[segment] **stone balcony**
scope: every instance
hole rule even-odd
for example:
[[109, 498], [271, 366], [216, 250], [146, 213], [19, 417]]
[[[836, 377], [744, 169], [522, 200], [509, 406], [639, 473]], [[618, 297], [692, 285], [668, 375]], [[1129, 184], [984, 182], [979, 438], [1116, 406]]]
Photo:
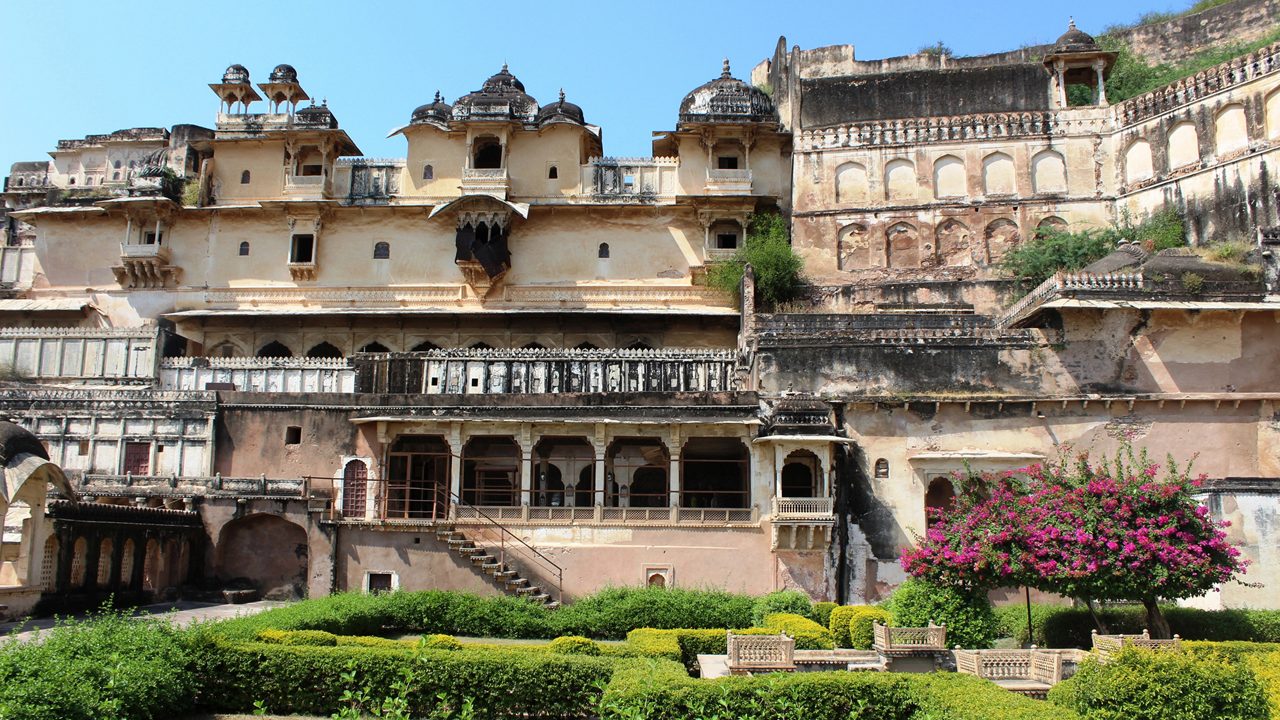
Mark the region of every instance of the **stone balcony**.
[[290, 199], [299, 200], [322, 200], [328, 197], [328, 185], [326, 177], [320, 175], [315, 176], [286, 176], [284, 187], [284, 195]]
[[180, 269], [170, 265], [170, 251], [167, 247], [157, 243], [147, 244], [122, 244], [120, 245], [121, 265], [111, 267], [118, 283], [125, 289], [162, 289], [176, 284], [180, 274]]
[[461, 190], [464, 195], [489, 195], [506, 200], [510, 188], [510, 179], [506, 168], [481, 169], [477, 168], [464, 168], [461, 181]]
[[772, 527], [771, 540], [771, 549], [775, 551], [825, 551], [831, 542], [835, 518], [833, 497], [773, 497], [771, 503], [770, 523]]
[[706, 181], [706, 192], [710, 195], [752, 195], [752, 171], [748, 169], [708, 169]]

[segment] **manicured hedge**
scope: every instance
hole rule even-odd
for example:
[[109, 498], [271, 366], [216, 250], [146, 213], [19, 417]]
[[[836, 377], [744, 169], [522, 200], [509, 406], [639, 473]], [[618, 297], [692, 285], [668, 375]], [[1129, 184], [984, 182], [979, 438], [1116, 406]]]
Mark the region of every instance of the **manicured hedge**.
[[874, 625], [877, 623], [885, 625], [892, 625], [892, 616], [886, 611], [880, 608], [872, 606], [863, 606], [856, 609], [850, 618], [848, 630], [850, 641], [850, 646], [855, 649], [868, 650], [872, 648], [874, 643]]
[[[1271, 642], [1280, 642], [1280, 610], [1203, 610], [1170, 606], [1161, 608], [1173, 632], [1188, 640]], [[1032, 640], [1035, 644], [1046, 647], [1091, 647], [1091, 633], [1096, 627], [1087, 609], [1034, 603], [1032, 609], [1034, 634]], [[1111, 606], [1101, 610], [1100, 614], [1112, 633], [1139, 634], [1145, 627], [1145, 610], [1139, 606]], [[1013, 637], [1020, 645], [1027, 642], [1026, 605], [1010, 605], [997, 610], [1002, 635]]]
[[947, 626], [947, 644], [971, 649], [990, 648], [999, 633], [999, 626], [991, 604], [984, 593], [936, 585], [917, 578], [909, 578], [898, 587], [882, 606], [892, 614], [896, 627], [924, 627], [931, 623]]
[[508, 652], [492, 650], [423, 650], [349, 646], [325, 647], [233, 642], [206, 636], [199, 650], [199, 671], [205, 682], [200, 705], [211, 711], [242, 712], [254, 708], [254, 701], [265, 701], [269, 712], [330, 715], [340, 709], [344, 690], [352, 689], [342, 674], [354, 671], [356, 686], [384, 692], [408, 676], [408, 702], [414, 717], [428, 714], [442, 702], [457, 704], [468, 698], [480, 717], [517, 715], [536, 709], [536, 714], [554, 716], [586, 716], [593, 711], [603, 686], [610, 680], [616, 660], [549, 653]]
[[1075, 710], [1089, 720], [1267, 720], [1270, 714], [1264, 689], [1248, 666], [1228, 662], [1225, 658], [1181, 652], [1159, 652], [1127, 647], [1104, 664], [1088, 658], [1072, 678], [1057, 685], [1049, 692], [1051, 702]]
[[[626, 647], [632, 650], [632, 656], [677, 660], [684, 664], [689, 675], [694, 676], [698, 674], [697, 655], [723, 655], [727, 653], [727, 631], [716, 629], [652, 629], [644, 628], [635, 630], [628, 634]], [[733, 629], [734, 634], [777, 634], [778, 630], [770, 628]]]
[[463, 636], [533, 639], [577, 635], [598, 639], [623, 639], [633, 628], [718, 628], [749, 627], [753, 600], [750, 596], [714, 591], [615, 588], [586, 597], [554, 612], [532, 601], [508, 597], [486, 597], [447, 591], [398, 592], [374, 595], [345, 593], [309, 600], [257, 614], [220, 623], [218, 631], [228, 637], [253, 641], [261, 630], [318, 630], [344, 635], [445, 634]]
[[810, 616], [813, 620], [824, 627], [828, 627], [830, 622], [830, 614], [835, 608], [840, 607], [838, 603], [826, 601], [822, 601], [814, 603]]
[[579, 636], [562, 636], [551, 641], [547, 646], [547, 652], [566, 655], [600, 656], [602, 652], [600, 645], [590, 639]]
[[795, 649], [813, 650], [834, 649], [835, 645], [830, 631], [826, 628], [803, 616], [789, 613], [773, 613], [764, 618], [764, 627], [770, 629], [788, 634], [796, 640]]
[[1012, 693], [975, 677], [944, 673], [925, 675], [882, 673], [812, 673], [778, 674], [701, 681], [688, 678], [674, 662], [651, 660], [618, 667], [601, 701], [602, 720], [688, 720], [694, 718], [794, 718], [808, 720], [1002, 720], [1076, 720], [1074, 712]]
[[1272, 720], [1280, 719], [1280, 643], [1257, 643], [1238, 641], [1215, 642], [1197, 641], [1183, 642], [1183, 647], [1190, 653], [1198, 657], [1217, 657], [1225, 659], [1233, 664], [1245, 666], [1252, 670], [1267, 694]]

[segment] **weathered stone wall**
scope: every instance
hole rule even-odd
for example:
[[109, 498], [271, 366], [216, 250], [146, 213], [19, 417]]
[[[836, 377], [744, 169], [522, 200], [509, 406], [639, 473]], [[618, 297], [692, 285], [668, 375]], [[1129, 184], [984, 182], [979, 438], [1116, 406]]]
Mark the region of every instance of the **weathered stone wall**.
[[1199, 13], [1120, 31], [1111, 35], [1151, 64], [1175, 63], [1215, 47], [1248, 43], [1259, 39], [1272, 32], [1280, 21], [1280, 0], [1235, 0]]

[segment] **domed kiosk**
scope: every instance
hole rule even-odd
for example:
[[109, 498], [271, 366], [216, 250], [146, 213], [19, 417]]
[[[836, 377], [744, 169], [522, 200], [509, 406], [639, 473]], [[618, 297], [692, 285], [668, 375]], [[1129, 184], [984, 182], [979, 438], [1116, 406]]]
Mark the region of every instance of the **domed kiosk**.
[[1118, 54], [1106, 51], [1099, 46], [1094, 37], [1080, 30], [1071, 18], [1068, 30], [1055, 42], [1051, 50], [1044, 58], [1043, 62], [1050, 74], [1054, 100], [1058, 108], [1064, 108], [1070, 105], [1066, 87], [1070, 85], [1087, 85], [1093, 89], [1093, 105], [1107, 106], [1105, 80]]

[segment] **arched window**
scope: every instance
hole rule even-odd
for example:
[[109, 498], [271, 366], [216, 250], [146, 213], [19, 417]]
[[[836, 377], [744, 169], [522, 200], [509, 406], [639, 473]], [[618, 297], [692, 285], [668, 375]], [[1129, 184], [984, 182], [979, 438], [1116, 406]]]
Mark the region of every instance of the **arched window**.
[[997, 152], [989, 155], [983, 160], [983, 187], [985, 195], [1011, 195], [1016, 193], [1015, 165], [1012, 157], [1005, 153]]
[[520, 448], [510, 436], [474, 436], [465, 445], [462, 454], [463, 469], [462, 486], [462, 501], [469, 504], [510, 507], [519, 505], [520, 491]]
[[476, 342], [470, 345], [468, 349], [484, 350], [493, 349], [493, 346], [487, 343], [480, 341], [482, 342]]
[[374, 247], [373, 254], [373, 259], [389, 259], [390, 255], [390, 246], [388, 242], [377, 242]]
[[272, 341], [260, 349], [257, 354], [257, 357], [264, 358], [284, 358], [293, 357], [292, 351], [286, 346], [278, 341]]
[[24, 185], [24, 179], [20, 177], [16, 179], [16, 186], [21, 187]]
[[97, 573], [95, 580], [95, 585], [97, 588], [104, 589], [108, 587], [111, 580], [114, 544], [112, 538], [105, 538], [101, 542], [99, 547]]
[[1039, 194], [1052, 193], [1063, 193], [1067, 191], [1067, 185], [1065, 159], [1062, 154], [1054, 150], [1045, 150], [1032, 157], [1032, 180], [1034, 192]]
[[930, 483], [925, 496], [926, 524], [930, 526], [941, 520], [940, 514], [948, 513], [954, 508], [956, 495], [953, 484], [948, 478], [939, 476], [933, 479]]
[[1126, 183], [1133, 183], [1150, 178], [1154, 176], [1152, 154], [1150, 145], [1145, 139], [1139, 139], [1130, 145], [1124, 156], [1124, 177]]
[[502, 147], [496, 138], [489, 137], [480, 139], [476, 141], [473, 159], [473, 169], [497, 169], [502, 167]]
[[547, 179], [558, 179], [558, 168], [553, 165], [548, 168]]
[[359, 518], [365, 515], [367, 495], [367, 466], [362, 460], [351, 460], [345, 465], [343, 473], [343, 490], [342, 513], [345, 518]]
[[936, 198], [951, 197], [961, 197], [967, 195], [967, 174], [963, 160], [953, 155], [947, 155], [934, 162], [934, 193]]
[[76, 183], [76, 178], [73, 177], [69, 178], [68, 183], [70, 185], [75, 185]]
[[650, 344], [642, 340], [637, 339], [626, 346], [628, 350], [652, 350], [653, 348]]
[[780, 478], [781, 493], [782, 497], [818, 497], [821, 489], [818, 482], [820, 466], [817, 456], [813, 452], [806, 450], [800, 450], [790, 453], [785, 459]]
[[114, 171], [112, 175], [113, 180], [119, 180], [120, 178], [120, 172], [118, 171]]
[[72, 588], [82, 588], [85, 583], [87, 547], [87, 540], [83, 537], [78, 537], [74, 543], [72, 561], [70, 572], [70, 584]]
[[1222, 109], [1215, 118], [1215, 151], [1218, 156], [1246, 148], [1249, 142], [1245, 109], [1242, 104], [1231, 104]]
[[339, 359], [343, 357], [343, 353], [339, 348], [326, 341], [313, 346], [305, 355], [309, 358], [322, 358]]
[[895, 159], [885, 165], [885, 180], [886, 196], [888, 200], [910, 200], [915, 198], [917, 194], [917, 184], [915, 168], [913, 162], [903, 159]]
[[427, 164], [423, 166], [422, 180], [434, 180], [434, 170], [432, 164]]
[[600, 348], [596, 345], [588, 341], [584, 341], [575, 346], [575, 349], [582, 350], [595, 350]]
[[239, 245], [239, 256], [250, 256], [250, 243], [247, 241], [242, 241]]
[[250, 184], [251, 174], [249, 170], [244, 170], [241, 175], [240, 182], [242, 184]]
[[536, 342], [530, 342], [523, 345], [521, 349], [532, 350], [541, 349], [545, 349], [546, 346], [540, 343]]
[[889, 476], [889, 464], [886, 458], [880, 458], [875, 461], [874, 468], [874, 477], [877, 479], [887, 479]]
[[86, 180], [86, 185], [92, 185], [93, 183], [93, 178], [91, 177], [87, 177]]
[[133, 585], [133, 578], [135, 563], [135, 555], [137, 551], [135, 541], [131, 538], [125, 541], [122, 551], [120, 570], [119, 585], [120, 589], [132, 589]]
[[610, 256], [610, 249], [608, 243], [600, 243], [598, 247], [598, 259], [608, 259]]
[[605, 505], [609, 507], [668, 507], [670, 500], [668, 477], [671, 462], [669, 450], [659, 438], [636, 437], [615, 439], [606, 450]]
[[438, 345], [429, 341], [424, 341], [419, 343], [411, 348], [411, 352], [427, 352], [441, 349]]
[[113, 164], [113, 169], [119, 169], [123, 166], [120, 160], [115, 160]]
[[840, 203], [860, 202], [866, 200], [868, 196], [868, 183], [866, 166], [858, 163], [850, 162], [839, 166], [836, 171], [836, 201]]
[[367, 353], [388, 353], [392, 351], [388, 347], [377, 341], [373, 341], [360, 348], [360, 352]]

